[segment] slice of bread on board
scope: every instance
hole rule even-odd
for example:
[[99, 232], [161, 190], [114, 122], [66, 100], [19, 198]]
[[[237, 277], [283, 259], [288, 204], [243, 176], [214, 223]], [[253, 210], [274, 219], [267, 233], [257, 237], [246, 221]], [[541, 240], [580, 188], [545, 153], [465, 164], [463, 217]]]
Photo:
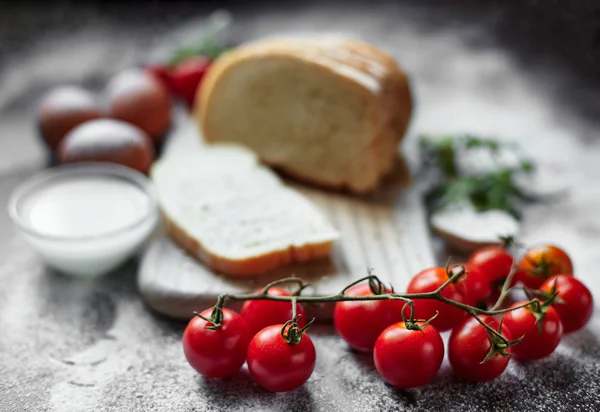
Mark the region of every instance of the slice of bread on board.
[[337, 232], [315, 206], [302, 195], [284, 185], [272, 171], [260, 164], [252, 152], [239, 145], [215, 144], [197, 151], [170, 156], [155, 163], [151, 171], [151, 176], [155, 184], [166, 231], [174, 241], [215, 270], [231, 276], [254, 276], [292, 262], [302, 262], [327, 256], [338, 236]]
[[298, 178], [323, 186], [359, 193], [371, 192], [377, 188], [382, 178], [391, 171], [398, 153], [398, 146], [407, 128], [412, 110], [411, 93], [406, 75], [391, 56], [364, 42], [337, 38], [272, 38], [248, 44], [223, 55], [212, 66], [200, 89], [195, 116], [207, 141], [222, 141], [239, 142], [253, 149], [264, 162]]

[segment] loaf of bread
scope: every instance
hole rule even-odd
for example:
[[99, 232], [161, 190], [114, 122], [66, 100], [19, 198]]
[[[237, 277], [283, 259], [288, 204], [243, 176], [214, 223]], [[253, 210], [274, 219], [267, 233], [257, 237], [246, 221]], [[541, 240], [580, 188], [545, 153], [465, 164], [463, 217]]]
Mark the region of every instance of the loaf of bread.
[[364, 42], [335, 38], [297, 39], [291, 38], [275, 38], [248, 44], [223, 55], [213, 64], [199, 92], [195, 116], [207, 141], [240, 142], [254, 150], [264, 162], [300, 179], [331, 188], [344, 189], [357, 193], [370, 192], [377, 188], [380, 181], [392, 168], [398, 152], [398, 146], [408, 126], [412, 108], [410, 89], [406, 75], [391, 56]]
[[151, 176], [156, 186], [165, 228], [170, 237], [192, 255], [200, 259], [210, 267], [227, 275], [240, 276], [253, 276], [292, 262], [302, 262], [327, 256], [338, 234], [316, 207], [302, 195], [284, 185], [272, 171], [261, 165], [253, 153], [239, 145], [227, 144], [215, 144], [191, 153], [185, 153], [169, 156], [155, 163], [151, 171]]

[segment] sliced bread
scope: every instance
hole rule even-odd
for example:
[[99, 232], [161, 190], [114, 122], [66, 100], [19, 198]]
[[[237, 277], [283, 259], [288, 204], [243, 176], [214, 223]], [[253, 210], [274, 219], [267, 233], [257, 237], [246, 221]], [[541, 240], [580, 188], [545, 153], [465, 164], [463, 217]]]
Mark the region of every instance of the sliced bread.
[[257, 152], [264, 162], [297, 177], [326, 187], [347, 189], [358, 194], [375, 190], [382, 178], [391, 170], [397, 155], [397, 147], [407, 128], [412, 108], [411, 97], [407, 77], [392, 57], [370, 45], [359, 41], [335, 38], [323, 39], [290, 39], [275, 38], [249, 44], [224, 55], [214, 63], [203, 83], [195, 112], [195, 116], [207, 141], [230, 141], [243, 143]]
[[338, 234], [316, 207], [302, 195], [284, 185], [272, 171], [260, 164], [252, 152], [238, 145], [216, 144], [191, 153], [172, 155], [155, 163], [151, 171], [151, 176], [156, 186], [166, 231], [176, 243], [217, 271], [234, 276], [254, 276], [292, 262], [301, 262], [327, 256]]

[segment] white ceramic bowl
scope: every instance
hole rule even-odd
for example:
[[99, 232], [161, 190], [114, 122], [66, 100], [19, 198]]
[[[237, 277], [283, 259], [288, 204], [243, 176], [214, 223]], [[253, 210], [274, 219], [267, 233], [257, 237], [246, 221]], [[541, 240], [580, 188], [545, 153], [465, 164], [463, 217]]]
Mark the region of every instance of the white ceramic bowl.
[[27, 241], [38, 253], [47, 265], [63, 273], [80, 277], [93, 277], [107, 273], [121, 265], [140, 248], [156, 227], [158, 217], [156, 197], [151, 181], [143, 174], [122, 166], [98, 163], [84, 163], [57, 167], [42, 172], [29, 179], [13, 191], [8, 206], [9, 214]]

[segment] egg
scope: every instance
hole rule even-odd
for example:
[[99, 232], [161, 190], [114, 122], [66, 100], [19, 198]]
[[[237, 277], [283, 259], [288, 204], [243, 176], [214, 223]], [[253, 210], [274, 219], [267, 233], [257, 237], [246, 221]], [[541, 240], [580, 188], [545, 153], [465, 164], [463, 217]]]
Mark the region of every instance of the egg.
[[108, 101], [110, 117], [128, 122], [137, 126], [143, 130], [157, 143], [161, 141], [171, 124], [171, 104], [168, 91], [164, 85], [152, 75], [142, 70], [136, 69], [129, 69], [118, 74], [109, 81], [106, 88], [106, 96]]
[[42, 99], [38, 113], [38, 124], [41, 135], [46, 144], [53, 150], [55, 150], [67, 133], [77, 126], [87, 121], [100, 118], [104, 116], [103, 110], [96, 100], [93, 94], [83, 89], [73, 86], [62, 86], [51, 91]]
[[113, 163], [125, 166], [139, 171], [143, 173], [147, 173], [155, 157], [154, 147], [150, 138], [143, 130], [138, 127], [125, 122], [113, 119], [99, 119], [89, 121], [78, 126], [66, 135], [58, 148], [58, 161], [63, 164], [67, 163], [88, 162], [92, 161]]

